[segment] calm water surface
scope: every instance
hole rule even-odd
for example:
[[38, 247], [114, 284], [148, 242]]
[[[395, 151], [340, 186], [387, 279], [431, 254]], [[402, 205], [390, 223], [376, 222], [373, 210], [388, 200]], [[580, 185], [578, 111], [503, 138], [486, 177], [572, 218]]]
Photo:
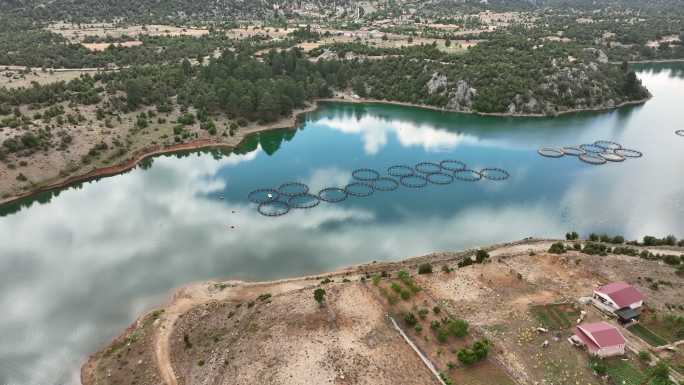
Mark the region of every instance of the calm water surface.
[[[684, 236], [684, 139], [672, 133], [684, 127], [684, 65], [641, 66], [639, 75], [655, 96], [645, 105], [604, 113], [584, 113], [552, 119], [488, 118], [389, 106], [330, 104], [307, 116], [299, 129], [270, 132], [250, 138], [233, 153], [199, 152], [157, 157], [127, 174], [78, 185], [53, 194], [48, 193], [0, 208], [0, 384], [37, 385], [78, 384], [78, 369], [84, 357], [123, 330], [139, 313], [163, 301], [170, 289], [190, 281], [218, 278], [269, 279], [324, 271], [351, 264], [423, 254], [432, 251], [456, 249], [534, 236], [561, 237], [568, 230], [620, 233], [632, 239], [647, 234]], [[294, 212], [276, 219], [260, 216], [246, 198], [249, 191], [294, 180], [305, 182], [315, 189], [349, 183], [351, 170], [367, 166], [381, 170], [391, 165], [456, 158], [473, 167], [502, 167], [512, 174], [505, 182], [483, 181], [386, 192]], [[581, 163], [575, 158], [550, 159], [537, 156], [536, 148], [546, 145], [574, 145], [600, 139], [614, 140], [644, 153], [644, 158], [596, 167]]]

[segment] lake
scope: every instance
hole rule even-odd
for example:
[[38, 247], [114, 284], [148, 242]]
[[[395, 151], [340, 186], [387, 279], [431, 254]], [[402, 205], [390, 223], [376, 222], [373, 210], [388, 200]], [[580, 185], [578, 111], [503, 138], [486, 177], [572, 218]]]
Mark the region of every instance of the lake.
[[[44, 193], [0, 207], [0, 337], [0, 385], [79, 384], [79, 366], [88, 354], [108, 343], [142, 312], [163, 302], [173, 288], [192, 281], [220, 278], [263, 280], [321, 272], [352, 264], [409, 257], [434, 251], [459, 249], [528, 237], [563, 237], [567, 231], [606, 232], [636, 239], [648, 234], [684, 236], [684, 139], [673, 132], [684, 127], [684, 64], [638, 66], [639, 76], [655, 96], [643, 106], [627, 107], [608, 112], [581, 113], [552, 118], [506, 118], [447, 113], [395, 106], [329, 103], [303, 117], [299, 128], [273, 131], [252, 136], [233, 151], [199, 151], [156, 157], [121, 175], [83, 183], [55, 192]], [[313, 209], [293, 209], [286, 215], [274, 218], [261, 215], [247, 197], [253, 189], [275, 187], [290, 181], [304, 182], [313, 190], [350, 183], [353, 169], [372, 168], [384, 174], [388, 166], [457, 158], [472, 168], [497, 167], [507, 170], [511, 177], [504, 181], [459, 182], [375, 193], [367, 197], [349, 197], [341, 203], [322, 203]], [[641, 158], [595, 166], [580, 162], [576, 157], [547, 158], [537, 155], [538, 147], [575, 145], [609, 139], [644, 153]]]

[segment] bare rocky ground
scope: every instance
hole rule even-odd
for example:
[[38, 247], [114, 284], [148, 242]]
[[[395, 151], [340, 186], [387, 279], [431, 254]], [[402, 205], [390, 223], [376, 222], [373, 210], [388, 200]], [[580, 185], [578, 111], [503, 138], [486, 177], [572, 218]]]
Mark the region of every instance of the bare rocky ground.
[[[571, 309], [587, 311], [586, 321], [600, 320], [606, 317], [590, 306], [579, 303], [578, 298], [590, 295], [594, 286], [616, 280], [624, 280], [636, 285], [646, 296], [649, 309], [666, 312], [666, 304], [684, 304], [684, 278], [676, 275], [673, 268], [658, 262], [620, 255], [590, 256], [574, 251], [561, 255], [545, 253], [552, 241], [526, 240], [511, 244], [491, 246], [489, 262], [444, 272], [442, 266], [454, 268], [459, 261], [475, 251], [434, 254], [393, 263], [371, 263], [324, 275], [260, 283], [228, 282], [207, 282], [192, 284], [178, 290], [168, 304], [143, 316], [108, 347], [90, 357], [82, 371], [82, 384], [302, 384], [440, 384], [389, 321], [389, 315], [396, 320], [408, 336], [436, 367], [457, 384], [481, 385], [536, 384], [596, 384], [603, 383], [588, 370], [586, 352], [573, 347], [565, 340], [572, 332], [572, 325], [542, 333], [536, 330], [541, 324], [531, 311], [532, 306], [563, 303]], [[468, 337], [438, 342], [429, 324], [444, 317], [462, 318], [471, 323]], [[455, 351], [485, 337], [493, 343], [490, 355], [485, 361], [466, 367], [458, 362]], [[392, 304], [387, 295], [400, 270], [408, 271], [421, 290], [410, 297]], [[443, 310], [438, 315], [431, 311], [419, 320], [422, 330], [408, 327], [403, 321], [404, 313], [436, 308]], [[319, 306], [313, 299], [313, 291], [320, 286], [327, 292], [324, 306]], [[416, 275], [418, 264], [431, 262], [435, 271], [431, 274]], [[656, 291], [647, 283], [653, 280], [664, 282]], [[384, 279], [370, 279], [384, 271]]]

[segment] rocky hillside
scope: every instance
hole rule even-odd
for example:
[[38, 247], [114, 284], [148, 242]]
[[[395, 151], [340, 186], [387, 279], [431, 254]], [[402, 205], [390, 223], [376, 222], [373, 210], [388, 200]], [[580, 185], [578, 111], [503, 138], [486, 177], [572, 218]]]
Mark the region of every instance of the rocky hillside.
[[435, 57], [428, 50], [418, 55], [398, 57], [388, 57], [382, 60], [354, 60], [351, 83], [355, 93], [362, 97], [434, 106], [456, 111], [519, 115], [523, 114], [552, 115], [574, 110], [597, 109], [609, 109], [623, 104], [642, 101], [651, 96], [636, 76], [628, 67], [609, 63], [605, 53], [597, 49], [570, 49], [564, 46], [548, 44], [544, 45], [512, 38], [489, 41], [469, 50], [468, 55]]

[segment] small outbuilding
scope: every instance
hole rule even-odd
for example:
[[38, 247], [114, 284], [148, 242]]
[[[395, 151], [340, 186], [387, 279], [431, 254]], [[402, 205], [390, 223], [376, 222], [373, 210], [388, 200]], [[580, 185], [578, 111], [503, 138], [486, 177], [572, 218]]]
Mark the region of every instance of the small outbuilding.
[[616, 327], [605, 322], [601, 322], [581, 324], [576, 327], [574, 335], [569, 338], [570, 342], [576, 345], [586, 347], [588, 352], [592, 355], [597, 356], [602, 358], [616, 356], [625, 354], [625, 347], [626, 341], [624, 337]]
[[641, 309], [644, 303], [644, 297], [642, 293], [634, 287], [625, 282], [615, 282], [596, 288], [593, 292], [593, 298], [609, 309], [619, 318], [621, 322], [629, 322], [639, 317], [641, 313]]

